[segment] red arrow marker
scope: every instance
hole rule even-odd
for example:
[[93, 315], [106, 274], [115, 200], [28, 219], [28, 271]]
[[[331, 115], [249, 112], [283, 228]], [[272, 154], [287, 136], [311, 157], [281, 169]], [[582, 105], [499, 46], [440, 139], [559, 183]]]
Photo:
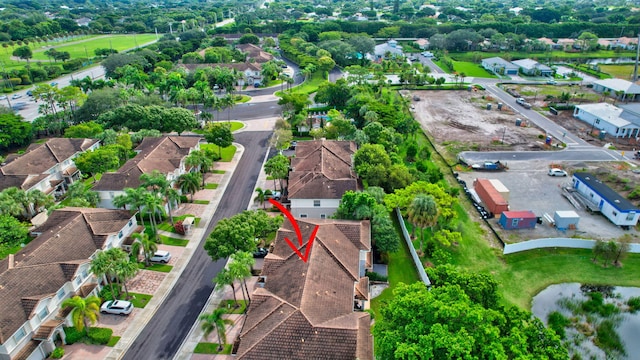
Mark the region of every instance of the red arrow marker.
[[[299, 246], [300, 248], [303, 244], [303, 240], [299, 225], [293, 216], [282, 204], [278, 202], [273, 199], [269, 199], [270, 203], [275, 206], [288, 218], [291, 223], [298, 238]], [[301, 258], [303, 262], [307, 262], [310, 250], [313, 242], [319, 229], [319, 225], [316, 225], [310, 236], [309, 240], [307, 244], [306, 250], [304, 256], [298, 249], [298, 247], [293, 244], [292, 241], [285, 237], [285, 240], [289, 246], [293, 249], [297, 256]]]

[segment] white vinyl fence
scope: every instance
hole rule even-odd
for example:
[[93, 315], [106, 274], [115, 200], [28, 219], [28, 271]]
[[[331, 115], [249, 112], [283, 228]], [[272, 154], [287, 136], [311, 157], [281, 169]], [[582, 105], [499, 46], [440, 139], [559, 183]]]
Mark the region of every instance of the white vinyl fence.
[[[504, 248], [503, 254], [508, 254], [542, 248], [552, 248], [556, 247], [565, 248], [569, 248], [592, 249], [597, 241], [592, 240], [569, 238], [544, 238], [542, 239], [536, 239], [513, 244], [507, 244]], [[630, 245], [629, 253], [640, 253], [640, 244], [634, 243]]]
[[396, 207], [395, 211], [402, 230], [403, 236], [407, 244], [413, 260], [414, 264], [418, 271], [419, 276], [422, 281], [430, 287], [431, 283], [427, 275], [420, 259], [417, 254], [405, 225], [403, 218], [399, 209]]

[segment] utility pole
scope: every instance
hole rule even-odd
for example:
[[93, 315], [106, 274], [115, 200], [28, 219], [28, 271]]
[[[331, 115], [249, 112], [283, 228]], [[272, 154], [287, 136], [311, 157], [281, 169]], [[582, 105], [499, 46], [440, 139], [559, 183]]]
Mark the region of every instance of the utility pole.
[[634, 71], [633, 75], [632, 82], [636, 82], [638, 78], [638, 63], [640, 59], [640, 31], [638, 34], [638, 41], [636, 47], [637, 52], [636, 53], [636, 60], [634, 66]]
[[170, 34], [173, 34], [172, 25], [172, 23], [169, 23], [170, 29]]

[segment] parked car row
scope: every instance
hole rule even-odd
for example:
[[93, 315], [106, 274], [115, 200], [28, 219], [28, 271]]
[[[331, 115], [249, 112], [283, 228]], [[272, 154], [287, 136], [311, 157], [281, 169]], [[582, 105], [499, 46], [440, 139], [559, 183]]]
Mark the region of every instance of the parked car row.
[[492, 218], [493, 214], [487, 210], [479, 203], [476, 200], [472, 195], [470, 190], [469, 190], [465, 181], [459, 178], [457, 173], [454, 174], [458, 182], [462, 187], [466, 195], [472, 203], [482, 218], [485, 219]]

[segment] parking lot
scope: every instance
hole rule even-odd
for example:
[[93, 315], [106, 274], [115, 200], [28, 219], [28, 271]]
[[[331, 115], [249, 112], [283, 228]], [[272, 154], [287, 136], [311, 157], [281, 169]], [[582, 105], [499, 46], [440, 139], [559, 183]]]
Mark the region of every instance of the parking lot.
[[[562, 196], [562, 186], [571, 184], [571, 174], [567, 177], [552, 177], [547, 175], [549, 167], [549, 162], [523, 161], [512, 161], [507, 164], [508, 171], [486, 172], [471, 171], [471, 172], [459, 172], [459, 178], [466, 181], [468, 187], [473, 189], [473, 182], [476, 178], [499, 179], [509, 190], [509, 207], [511, 211], [526, 210], [532, 210], [539, 218], [548, 213], [553, 219], [554, 211], [573, 210], [581, 217], [576, 230], [561, 231], [553, 227], [546, 221], [537, 225], [535, 229], [505, 230], [498, 224], [499, 216], [488, 220], [491, 225], [500, 235], [505, 242], [510, 243], [540, 238], [553, 237], [576, 237], [608, 240], [617, 238], [627, 233], [638, 234], [634, 229], [625, 231], [614, 225], [610, 221], [600, 214], [592, 214], [583, 209], [579, 210], [574, 208], [569, 201]], [[473, 215], [479, 217], [476, 211]]]

